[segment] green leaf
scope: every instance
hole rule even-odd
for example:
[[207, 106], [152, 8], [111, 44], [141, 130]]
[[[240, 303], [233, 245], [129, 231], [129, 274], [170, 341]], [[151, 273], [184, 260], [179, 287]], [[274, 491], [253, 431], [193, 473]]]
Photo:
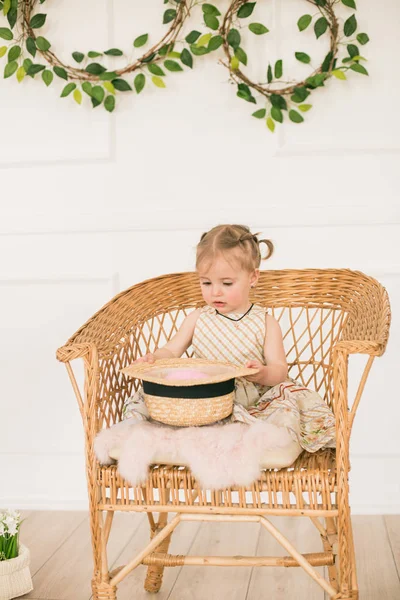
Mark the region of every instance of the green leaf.
[[11, 47], [8, 53], [8, 62], [10, 62], [16, 60], [20, 56], [21, 52], [21, 48], [18, 46], [15, 46]]
[[247, 55], [245, 51], [240, 47], [238, 47], [235, 51], [235, 55], [236, 57], [240, 62], [246, 66], [247, 64]]
[[308, 54], [301, 52], [295, 52], [295, 55], [296, 59], [303, 63], [309, 64], [311, 62], [311, 58]]
[[182, 66], [181, 68], [180, 64], [173, 60], [165, 60], [164, 63], [165, 68], [172, 72], [174, 72], [183, 71]]
[[112, 83], [115, 89], [122, 92], [131, 91], [133, 90], [127, 81], [121, 78], [117, 78], [112, 80]]
[[11, 5], [9, 10], [7, 14], [7, 19], [9, 23], [11, 29], [13, 29], [17, 21], [18, 15], [18, 0], [11, 0]]
[[280, 123], [284, 122], [283, 121], [283, 114], [280, 108], [274, 107], [272, 107], [271, 112], [271, 117], [276, 121]]
[[331, 71], [331, 74], [338, 79], [342, 80], [346, 80], [347, 78], [345, 74], [342, 70], [336, 69]]
[[7, 78], [11, 76], [16, 72], [18, 68], [18, 64], [17, 61], [13, 61], [6, 64], [4, 71], [4, 78]]
[[260, 23], [250, 23], [248, 27], [251, 32], [257, 35], [261, 35], [269, 32], [269, 29], [262, 24]]
[[108, 112], [112, 113], [115, 107], [115, 98], [111, 95], [109, 95], [105, 100], [104, 105], [105, 108]]
[[237, 16], [240, 18], [245, 18], [249, 17], [252, 13], [256, 4], [256, 2], [251, 3], [247, 2], [247, 3], [242, 5], [237, 12]]
[[103, 55], [102, 54], [102, 53], [95, 51], [89, 51], [88, 53], [88, 57], [91, 58], [95, 58]]
[[1, 27], [3, 28], [0, 28], [0, 38], [4, 39], [8, 41], [12, 40], [13, 38], [13, 33], [10, 29]]
[[279, 108], [283, 110], [287, 110], [287, 103], [284, 97], [278, 94], [272, 94], [270, 97], [270, 101], [273, 107]]
[[176, 16], [177, 13], [175, 9], [168, 9], [164, 12], [163, 19], [163, 24], [166, 24], [174, 20]]
[[321, 17], [315, 22], [314, 29], [315, 34], [317, 38], [317, 39], [326, 32], [327, 29], [329, 24], [326, 18], [325, 17]]
[[[166, 56], [168, 53], [169, 52], [173, 50], [174, 44], [164, 44], [158, 51], [158, 55], [161, 56]], [[152, 62], [146, 59], [145, 61], [141, 61], [144, 62]]]
[[208, 5], [207, 3], [202, 5], [202, 9], [204, 14], [207, 14], [217, 16], [221, 15], [220, 11], [218, 10], [216, 6], [209, 4]]
[[240, 46], [241, 38], [240, 34], [237, 29], [232, 29], [228, 32], [227, 39], [228, 43], [231, 47], [235, 49], [239, 47]]
[[290, 110], [289, 113], [289, 117], [292, 122], [296, 123], [300, 123], [304, 121], [304, 119], [298, 112], [294, 110]]
[[148, 39], [148, 34], [141, 34], [143, 35], [139, 36], [134, 40], [133, 45], [136, 49], [137, 48], [141, 47], [147, 43]]
[[105, 55], [110, 56], [122, 56], [123, 54], [122, 50], [116, 48], [112, 48], [104, 52]]
[[357, 40], [361, 45], [365, 45], [369, 40], [370, 39], [368, 35], [369, 34], [363, 33], [359, 33], [357, 36]]
[[39, 14], [41, 13], [34, 15], [31, 20], [30, 23], [31, 28], [34, 29], [41, 28], [44, 24], [46, 20], [47, 15], [45, 14]]
[[237, 70], [239, 67], [239, 61], [237, 57], [235, 56], [234, 55], [231, 59], [230, 64], [232, 70]]
[[141, 73], [137, 75], [134, 80], [134, 86], [137, 93], [138, 94], [144, 89], [146, 81], [145, 75]]
[[203, 46], [207, 46], [209, 42], [212, 37], [212, 33], [209, 33], [202, 35], [198, 40], [196, 44], [198, 47]]
[[73, 52], [72, 55], [75, 61], [79, 63], [81, 63], [83, 60], [85, 56], [83, 53], [79, 52]]
[[7, 46], [4, 46], [0, 47], [0, 58], [2, 58], [7, 52]]
[[149, 64], [148, 67], [149, 72], [154, 75], [159, 76], [165, 76], [165, 72], [156, 64]]
[[111, 81], [105, 81], [103, 84], [104, 88], [110, 93], [114, 95], [115, 95], [116, 92], [114, 87]]
[[28, 37], [26, 41], [26, 47], [28, 52], [34, 57], [35, 57], [37, 51], [36, 46], [35, 40], [31, 37]]
[[84, 82], [81, 87], [82, 87], [82, 89], [87, 95], [91, 96], [92, 84], [89, 82]]
[[278, 78], [282, 77], [283, 71], [283, 63], [281, 59], [275, 62], [274, 73], [275, 78], [280, 79]]
[[273, 78], [272, 68], [271, 65], [269, 65], [267, 71], [267, 82], [270, 83], [272, 82]]
[[165, 88], [166, 86], [165, 82], [159, 77], [157, 76], [153, 76], [152, 79], [153, 84], [160, 88]]
[[109, 81], [115, 79], [117, 76], [117, 74], [114, 70], [113, 72], [105, 71], [99, 75], [99, 79], [102, 81]]
[[204, 15], [204, 21], [207, 26], [208, 27], [213, 30], [218, 30], [219, 26], [219, 23], [218, 18], [213, 15], [205, 14]]
[[65, 69], [61, 67], [57, 66], [56, 65], [53, 69], [54, 73], [59, 77], [63, 79], [68, 80], [68, 75]]
[[328, 72], [331, 67], [332, 62], [333, 58], [333, 53], [331, 50], [325, 57], [323, 62], [321, 66], [321, 71], [324, 72]]
[[151, 53], [150, 55], [144, 58], [140, 59], [140, 62], [144, 63], [148, 63], [152, 61], [156, 56], [156, 53]]
[[66, 97], [76, 89], [76, 84], [74, 83], [68, 83], [63, 89], [60, 97]]
[[361, 74], [368, 75], [369, 75], [367, 70], [361, 65], [357, 63], [355, 63], [350, 66], [350, 69]]
[[264, 108], [265, 109], [260, 109], [256, 111], [252, 114], [252, 116], [258, 119], [261, 119], [265, 117], [266, 113], [266, 109]]
[[91, 97], [95, 99], [99, 105], [102, 103], [105, 95], [105, 91], [103, 87], [101, 86], [93, 86], [91, 93]]
[[274, 132], [275, 128], [275, 124], [271, 117], [268, 117], [266, 120], [266, 124], [268, 128], [271, 132]]
[[241, 90], [239, 90], [236, 95], [240, 98], [252, 103], [256, 104], [256, 101], [254, 97], [250, 94], [250, 95]]
[[23, 66], [26, 73], [28, 72], [30, 66], [33, 64], [31, 59], [29, 58], [28, 58], [23, 61]]
[[191, 68], [193, 67], [193, 60], [192, 56], [189, 51], [185, 48], [181, 53], [180, 59], [183, 64], [188, 67]]
[[192, 44], [190, 47], [190, 49], [193, 55], [197, 56], [201, 56], [208, 53], [209, 52], [208, 48], [207, 48], [203, 46], [197, 47], [197, 45], [196, 44]]
[[325, 73], [320, 73], [306, 79], [306, 82], [307, 86], [312, 88], [313, 89], [324, 86], [324, 82], [327, 76]]
[[186, 42], [190, 44], [192, 44], [196, 42], [201, 35], [201, 33], [195, 30], [192, 30], [185, 38]]
[[45, 66], [40, 64], [32, 64], [27, 71], [27, 75], [33, 77], [38, 73], [44, 70], [45, 68]]
[[79, 89], [75, 89], [73, 93], [73, 97], [76, 103], [80, 105], [82, 102], [82, 94], [80, 90]]
[[312, 105], [310, 104], [301, 104], [297, 107], [303, 112], [306, 112], [310, 110], [312, 107]]
[[347, 47], [348, 52], [350, 57], [352, 58], [358, 55], [359, 55], [359, 50], [357, 46], [353, 44], [348, 44]]
[[44, 52], [48, 51], [50, 49], [51, 45], [51, 43], [45, 38], [41, 36], [40, 36], [36, 38], [36, 45], [38, 49]]
[[354, 0], [341, 0], [344, 5], [353, 9], [356, 10], [356, 5]]
[[4, 0], [4, 3], [2, 3], [2, 8], [4, 16], [6, 16], [11, 8], [11, 0]]
[[344, 24], [344, 29], [343, 29], [345, 37], [349, 37], [356, 31], [357, 27], [357, 21], [355, 16], [354, 14], [346, 20]]
[[223, 39], [222, 36], [218, 35], [211, 37], [209, 44], [208, 45], [208, 49], [210, 52], [213, 51], [217, 50], [223, 43]]
[[48, 69], [47, 69], [42, 72], [42, 79], [47, 87], [52, 83], [54, 76], [52, 72]]
[[291, 99], [293, 102], [300, 103], [302, 102], [309, 96], [310, 92], [303, 86], [299, 86], [301, 87], [296, 88], [293, 95], [292, 94]]
[[91, 74], [95, 75], [99, 75], [107, 70], [104, 66], [98, 63], [91, 63], [86, 66], [85, 71]]
[[309, 26], [312, 21], [312, 16], [309, 14], [305, 14], [298, 20], [297, 24], [299, 31], [303, 31], [304, 30]]
[[25, 67], [21, 66], [17, 69], [16, 76], [17, 80], [20, 84], [22, 82], [25, 77], [26, 73], [24, 68]]

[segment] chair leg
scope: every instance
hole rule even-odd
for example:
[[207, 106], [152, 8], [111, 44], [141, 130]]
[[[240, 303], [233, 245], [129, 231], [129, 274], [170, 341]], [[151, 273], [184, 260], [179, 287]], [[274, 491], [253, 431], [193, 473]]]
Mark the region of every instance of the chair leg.
[[358, 600], [359, 594], [357, 579], [354, 544], [350, 510], [347, 500], [342, 496], [337, 522], [338, 538], [338, 567], [339, 589], [342, 600]]
[[92, 600], [117, 600], [117, 586], [110, 586], [108, 583], [99, 581], [96, 579], [92, 579], [92, 593], [93, 595]]
[[[166, 567], [160, 566], [152, 566], [148, 566], [144, 587], [147, 592], [157, 593], [161, 587], [164, 569]], [[163, 529], [167, 523], [168, 517], [168, 513], [160, 513], [159, 518], [157, 523], [154, 522], [152, 514], [148, 513], [149, 520], [151, 528], [151, 533], [150, 540]], [[170, 533], [153, 552], [167, 553], [171, 537]]]

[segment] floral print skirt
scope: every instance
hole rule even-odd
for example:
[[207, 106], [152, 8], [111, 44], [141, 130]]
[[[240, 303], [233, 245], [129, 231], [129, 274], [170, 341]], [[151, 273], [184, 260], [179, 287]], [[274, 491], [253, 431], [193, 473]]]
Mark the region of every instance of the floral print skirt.
[[[259, 419], [281, 427], [286, 427], [294, 440], [298, 442], [302, 448], [310, 452], [314, 452], [322, 448], [335, 447], [335, 418], [330, 408], [318, 393], [305, 387], [296, 380], [288, 379], [280, 384], [262, 389], [261, 396], [259, 387], [243, 378], [237, 378], [235, 386], [235, 400], [232, 414], [219, 423], [241, 422], [249, 425]], [[133, 418], [139, 421], [146, 420], [151, 420], [145, 402], [142, 387], [134, 395], [126, 401], [123, 411], [123, 419]]]

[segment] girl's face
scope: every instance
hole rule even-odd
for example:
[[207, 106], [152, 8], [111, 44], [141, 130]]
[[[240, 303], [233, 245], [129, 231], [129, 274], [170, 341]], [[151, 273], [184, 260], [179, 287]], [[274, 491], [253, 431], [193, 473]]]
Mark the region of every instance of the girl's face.
[[222, 257], [219, 257], [209, 266], [207, 271], [200, 269], [198, 270], [203, 298], [208, 305], [212, 306], [222, 313], [237, 312], [246, 312], [249, 307], [249, 293], [251, 286], [257, 281], [259, 273], [258, 269], [250, 273], [239, 268], [235, 269], [233, 265]]

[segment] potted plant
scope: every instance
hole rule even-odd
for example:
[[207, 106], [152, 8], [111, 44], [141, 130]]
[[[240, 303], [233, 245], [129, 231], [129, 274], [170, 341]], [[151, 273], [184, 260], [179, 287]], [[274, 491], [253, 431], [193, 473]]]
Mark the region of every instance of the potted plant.
[[9, 600], [23, 595], [29, 592], [33, 589], [31, 576], [29, 567], [30, 559], [29, 549], [19, 543], [19, 531], [21, 523], [21, 517], [18, 511], [8, 510], [0, 514], [0, 600]]

